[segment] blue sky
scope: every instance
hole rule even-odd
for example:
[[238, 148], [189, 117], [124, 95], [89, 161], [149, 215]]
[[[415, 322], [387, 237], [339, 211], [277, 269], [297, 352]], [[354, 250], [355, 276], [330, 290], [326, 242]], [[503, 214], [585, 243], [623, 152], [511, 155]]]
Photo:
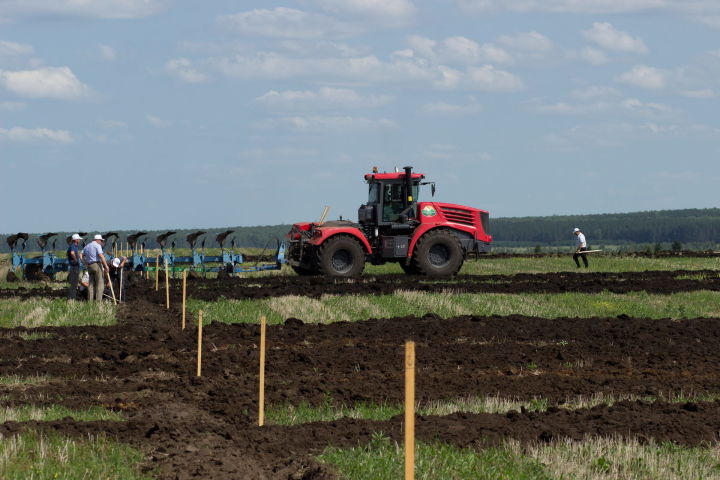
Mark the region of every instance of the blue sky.
[[354, 218], [367, 193], [361, 176], [375, 165], [384, 170], [411, 165], [437, 183], [436, 200], [484, 208], [494, 217], [595, 213], [718, 206], [720, 127], [717, 112], [720, 93], [720, 2], [713, 0], [365, 0], [231, 1], [115, 0], [0, 0], [0, 153], [0, 232], [212, 227], [285, 223], [316, 219], [326, 204], [332, 207], [330, 217]]

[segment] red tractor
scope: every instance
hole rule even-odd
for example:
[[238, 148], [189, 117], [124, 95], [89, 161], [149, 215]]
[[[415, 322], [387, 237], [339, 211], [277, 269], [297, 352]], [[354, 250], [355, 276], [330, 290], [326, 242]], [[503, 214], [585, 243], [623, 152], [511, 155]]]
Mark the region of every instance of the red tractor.
[[409, 274], [436, 276], [451, 276], [459, 271], [468, 253], [489, 253], [492, 237], [487, 234], [490, 213], [475, 208], [452, 204], [433, 202], [418, 202], [418, 193], [421, 185], [430, 185], [434, 196], [434, 182], [422, 182], [424, 175], [412, 172], [412, 167], [404, 167], [404, 172], [380, 173], [374, 168], [373, 173], [364, 175], [369, 187], [369, 200], [358, 210], [358, 223], [342, 220], [324, 222], [296, 223], [287, 235], [288, 262], [299, 275], [322, 275], [338, 277], [351, 277], [361, 275], [366, 261], [376, 264], [396, 262]]

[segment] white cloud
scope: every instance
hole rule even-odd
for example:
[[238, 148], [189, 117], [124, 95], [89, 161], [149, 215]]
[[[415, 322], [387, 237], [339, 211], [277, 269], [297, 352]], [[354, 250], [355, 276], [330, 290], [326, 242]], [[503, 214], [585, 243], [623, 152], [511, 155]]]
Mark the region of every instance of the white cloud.
[[530, 104], [533, 110], [540, 113], [571, 116], [575, 115], [608, 114], [612, 113], [625, 115], [630, 114], [638, 116], [656, 119], [667, 117], [674, 112], [667, 105], [651, 102], [644, 102], [635, 98], [617, 99], [618, 92], [613, 89], [605, 91], [600, 90], [571, 93], [570, 96], [576, 101], [570, 102], [545, 103], [542, 99], [533, 100]]
[[547, 37], [535, 31], [531, 31], [512, 35], [504, 35], [498, 38], [498, 42], [510, 49], [521, 50], [531, 52], [542, 53], [547, 52], [553, 49], [553, 42]]
[[256, 9], [246, 12], [221, 16], [218, 21], [232, 30], [245, 35], [278, 38], [307, 39], [315, 39], [330, 36], [346, 36], [356, 34], [361, 31], [359, 27], [343, 22], [322, 14], [308, 13], [295, 9], [282, 7], [278, 7], [272, 10], [264, 9]]
[[101, 58], [107, 61], [112, 61], [116, 60], [117, 55], [115, 49], [108, 45], [104, 45], [100, 44], [102, 45], [98, 45], [98, 50]]
[[696, 20], [702, 23], [711, 28], [720, 30], [720, 15], [700, 15], [695, 17]]
[[24, 109], [25, 108], [25, 104], [21, 102], [7, 101], [0, 101], [0, 111], [19, 111]]
[[469, 78], [467, 83], [473, 88], [485, 91], [517, 91], [524, 88], [523, 82], [516, 76], [506, 71], [500, 70], [491, 65], [482, 65], [484, 66], [469, 69], [468, 74]]
[[511, 64], [515, 61], [506, 50], [491, 43], [480, 44], [468, 38], [460, 36], [448, 37], [440, 43], [428, 38], [413, 35], [407, 38], [411, 48], [412, 56], [424, 57], [437, 63], [445, 63], [465, 65], [475, 65], [483, 63], [504, 64]]
[[336, 80], [350, 81], [359, 84], [396, 83], [426, 85], [444, 89], [462, 88], [472, 90], [499, 91], [515, 91], [523, 88], [522, 80], [506, 71], [487, 65], [462, 70], [454, 69], [414, 55], [412, 50], [393, 52], [391, 61], [383, 61], [372, 55], [361, 57], [339, 58], [300, 58], [273, 53], [259, 53], [252, 57], [240, 55], [233, 57], [221, 57], [209, 61], [217, 70], [226, 75], [239, 78], [283, 79], [307, 77], [321, 78], [325, 81]]
[[620, 95], [620, 92], [615, 88], [604, 86], [589, 86], [581, 88], [573, 89], [570, 93], [571, 97], [576, 99], [585, 100], [601, 98], [616, 97]]
[[616, 79], [616, 81], [630, 85], [648, 89], [663, 89], [667, 84], [667, 78], [668, 74], [666, 71], [643, 65], [637, 65], [631, 70], [620, 75]]
[[76, 17], [112, 19], [128, 19], [145, 17], [159, 13], [165, 10], [171, 0], [3, 0], [0, 4], [0, 18], [42, 17], [53, 16]]
[[147, 116], [146, 114], [146, 119], [150, 125], [151, 125], [156, 128], [167, 128], [171, 126], [172, 125], [171, 123], [160, 118], [156, 116], [148, 114]]
[[707, 89], [689, 90], [681, 91], [681, 95], [691, 98], [705, 99], [710, 98], [715, 98], [715, 93], [712, 89], [706, 88]]
[[8, 41], [4, 41], [0, 40], [0, 57], [7, 56], [20, 56], [31, 55], [34, 53], [34, 49], [31, 45]]
[[363, 96], [352, 89], [344, 88], [322, 87], [316, 91], [295, 91], [291, 90], [281, 91], [272, 90], [255, 99], [260, 103], [269, 107], [288, 109], [323, 109], [346, 108], [372, 108], [384, 105], [392, 101], [392, 97], [384, 95], [371, 95]]
[[666, 11], [694, 14], [700, 14], [720, 11], [720, 6], [716, 0], [685, 0], [681, 1], [671, 0], [455, 0], [456, 4], [466, 11], [471, 12], [505, 11], [524, 12], [539, 12], [597, 14], [611, 14], [641, 12]]
[[284, 117], [276, 119], [271, 119], [257, 122], [255, 126], [263, 129], [286, 128], [308, 133], [320, 133], [333, 132], [340, 133], [384, 130], [395, 129], [399, 126], [393, 121], [385, 118], [375, 119], [363, 117], [341, 116], [300, 116]]
[[648, 52], [648, 48], [640, 37], [633, 37], [627, 33], [616, 29], [609, 22], [594, 22], [591, 29], [582, 31], [583, 35], [586, 39], [607, 50], [612, 50], [633, 53], [643, 54]]
[[608, 58], [605, 52], [601, 50], [591, 47], [585, 47], [580, 53], [580, 58], [584, 61], [593, 65], [597, 66], [602, 65], [608, 62]]
[[164, 71], [168, 74], [177, 78], [186, 83], [200, 83], [207, 82], [209, 79], [208, 75], [204, 74], [193, 67], [191, 60], [181, 57], [182, 58], [172, 59], [166, 62], [164, 66]]
[[563, 132], [550, 134], [543, 137], [543, 143], [552, 150], [565, 150], [584, 149], [588, 146], [606, 148], [619, 147], [631, 142], [637, 142], [639, 138], [646, 138], [676, 134], [684, 134], [689, 133], [677, 125], [669, 124], [660, 124], [655, 122], [635, 123], [623, 122], [619, 123], [604, 123], [592, 125], [582, 125], [573, 127]]
[[435, 115], [454, 116], [469, 115], [482, 111], [482, 106], [474, 103], [460, 104], [455, 104], [443, 102], [434, 102], [423, 105], [422, 112], [427, 115]]
[[325, 10], [336, 14], [345, 15], [352, 18], [362, 18], [371, 20], [376, 24], [387, 26], [404, 26], [409, 24], [415, 16], [416, 9], [412, 1], [408, 0], [313, 0], [316, 4]]
[[4, 138], [10, 141], [30, 143], [35, 142], [52, 142], [64, 144], [69, 144], [75, 142], [72, 136], [68, 131], [62, 130], [53, 130], [45, 128], [37, 128], [31, 129], [20, 127], [14, 127], [9, 129], [0, 128], [0, 138]]
[[92, 96], [92, 91], [89, 87], [78, 80], [69, 67], [46, 67], [33, 70], [13, 71], [0, 70], [0, 84], [17, 95], [32, 98], [49, 98], [69, 100], [86, 98]]

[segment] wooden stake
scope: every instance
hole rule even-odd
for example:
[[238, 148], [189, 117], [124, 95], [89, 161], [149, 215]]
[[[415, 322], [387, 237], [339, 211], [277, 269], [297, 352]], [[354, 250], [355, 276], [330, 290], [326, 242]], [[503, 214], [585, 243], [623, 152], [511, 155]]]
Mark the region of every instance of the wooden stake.
[[265, 359], [266, 325], [266, 316], [261, 316], [260, 320], [261, 324], [260, 333], [260, 356], [259, 379], [258, 423], [259, 427], [264, 425], [264, 406], [265, 396], [264, 392], [265, 376]]
[[117, 303], [118, 303], [114, 293], [114, 290], [111, 277], [110, 278], [109, 272], [106, 272], [106, 276], [108, 281], [112, 296], [114, 304], [117, 305]]
[[156, 258], [156, 262], [155, 279], [156, 280], [155, 285], [155, 290], [158, 291], [159, 291], [159, 261], [160, 257], [159, 254]]
[[166, 309], [170, 309], [170, 305], [169, 284], [169, 278], [168, 263], [166, 258], [165, 260], [165, 275], [166, 279], [165, 283], [166, 297]]
[[182, 295], [182, 330], [184, 330], [186, 325], [186, 287], [187, 271], [183, 271]]
[[415, 343], [412, 341], [407, 341], [405, 345], [405, 437], [405, 480], [414, 480], [415, 452], [415, 438], [414, 434], [415, 426]]
[[197, 360], [197, 372], [196, 376], [201, 377], [202, 355], [202, 339], [203, 317], [203, 313], [201, 309], [198, 313], [198, 337]]

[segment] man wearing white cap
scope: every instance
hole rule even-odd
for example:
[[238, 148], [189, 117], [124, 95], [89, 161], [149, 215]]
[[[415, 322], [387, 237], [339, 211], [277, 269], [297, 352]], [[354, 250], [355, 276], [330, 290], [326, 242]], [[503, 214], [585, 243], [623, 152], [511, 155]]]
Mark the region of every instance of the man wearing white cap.
[[582, 258], [585, 268], [588, 268], [588, 264], [587, 255], [581, 252], [588, 250], [585, 236], [584, 235], [579, 228], [574, 228], [573, 232], [576, 237], [576, 249], [573, 258], [578, 268], [580, 268], [578, 257]]
[[82, 238], [78, 233], [72, 235], [67, 251], [67, 256], [69, 268], [68, 269], [68, 281], [70, 285], [68, 292], [68, 300], [76, 300], [80, 268], [80, 252], [78, 247], [79, 243]]
[[94, 241], [86, 245], [82, 252], [83, 260], [88, 267], [90, 279], [88, 287], [88, 301], [102, 301], [104, 289], [104, 276], [106, 272], [109, 272], [109, 268], [103, 252], [102, 247], [104, 240], [100, 234], [95, 234]]

